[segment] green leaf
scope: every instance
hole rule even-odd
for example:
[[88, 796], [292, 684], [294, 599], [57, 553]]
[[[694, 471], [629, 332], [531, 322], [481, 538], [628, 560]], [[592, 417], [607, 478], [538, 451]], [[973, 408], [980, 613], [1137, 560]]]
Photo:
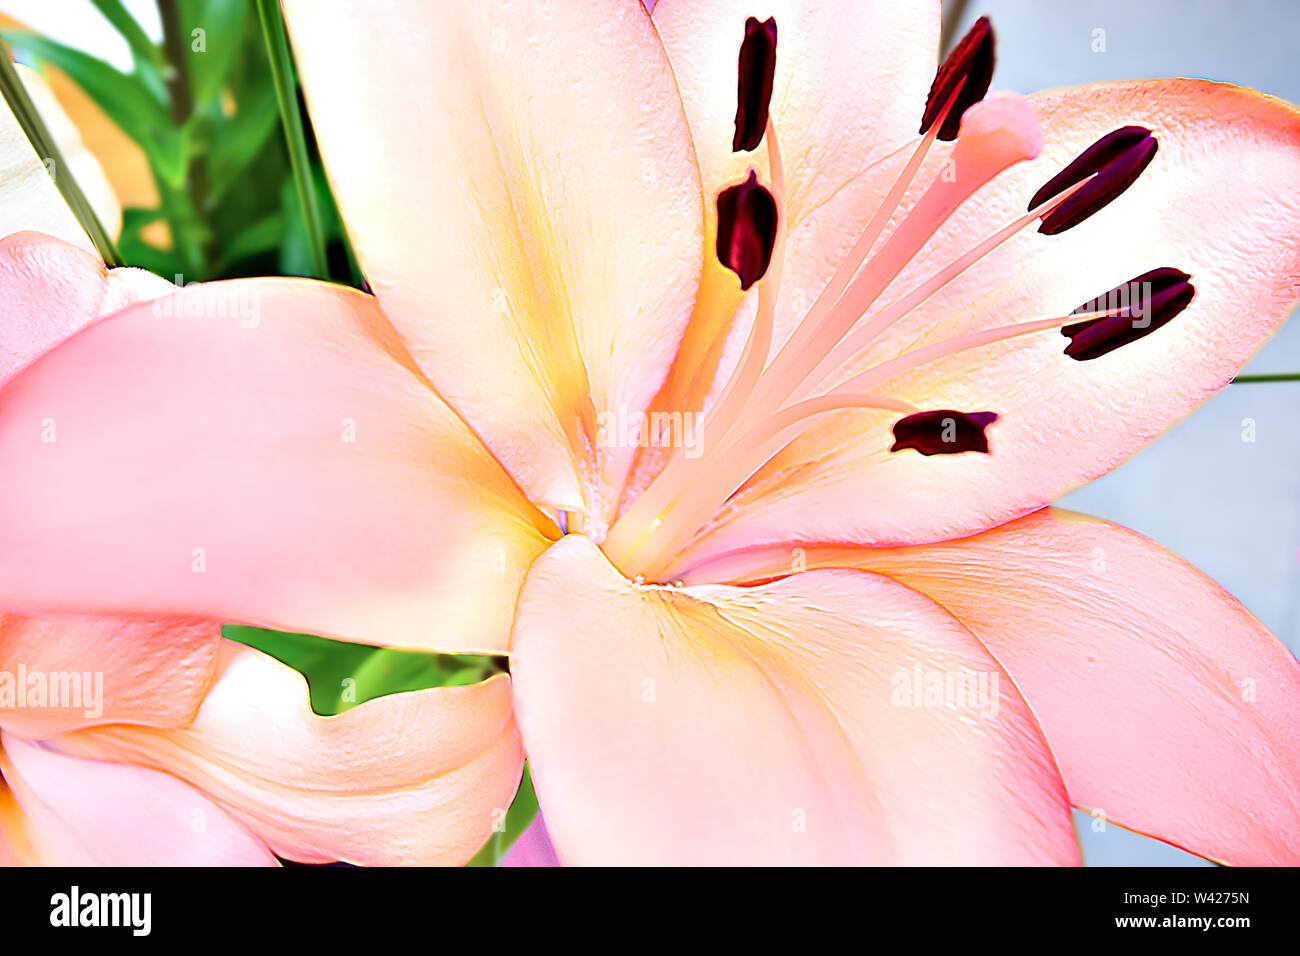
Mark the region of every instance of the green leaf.
[[1300, 381], [1300, 372], [1295, 373], [1278, 373], [1258, 374], [1238, 375], [1232, 380], [1232, 384], [1290, 382]]
[[468, 684], [500, 672], [495, 658], [472, 655], [445, 655], [356, 644], [309, 635], [274, 631], [240, 625], [223, 625], [222, 636], [261, 650], [303, 674], [309, 683], [313, 711], [325, 715], [336, 714], [366, 701], [391, 694], [448, 685], [454, 675], [462, 678], [472, 669], [476, 675]]
[[353, 690], [354, 704], [389, 694], [442, 686], [460, 686], [479, 682], [499, 671], [491, 658], [468, 655], [441, 655], [387, 648], [373, 651], [357, 670]]
[[286, 227], [284, 215], [277, 212], [268, 215], [245, 228], [224, 244], [222, 250], [222, 257], [216, 268], [217, 274], [225, 274], [234, 266], [243, 260], [278, 249], [284, 235]]
[[222, 625], [222, 636], [262, 651], [303, 674], [309, 684], [311, 705], [315, 713], [326, 716], [337, 713], [344, 681], [351, 680], [364, 661], [376, 651], [374, 647], [331, 640], [311, 635], [275, 631], [239, 625]]
[[138, 66], [147, 65], [160, 70], [163, 65], [163, 59], [159, 47], [153, 43], [143, 29], [126, 8], [119, 0], [92, 0], [95, 6], [126, 41]]
[[[296, 176], [285, 181], [282, 193], [282, 205], [286, 218], [287, 230], [280, 254], [279, 269], [282, 275], [316, 277], [316, 261], [313, 249], [313, 242], [301, 205], [299, 184]], [[310, 193], [314, 195], [320, 220], [322, 251], [332, 237], [336, 239], [342, 237], [342, 226], [331, 198], [329, 187], [322, 168], [319, 164], [309, 164], [306, 172]]]
[[186, 128], [169, 127], [156, 130], [144, 148], [155, 174], [169, 187], [174, 190], [183, 190], [187, 184], [189, 147]]
[[201, 106], [219, 95], [225, 85], [227, 76], [239, 50], [244, 19], [250, 7], [244, 0], [183, 0], [179, 5], [180, 19], [188, 33], [188, 49], [186, 59], [186, 68], [194, 103]]
[[212, 203], [218, 202], [253, 162], [277, 126], [278, 106], [273, 90], [268, 86], [256, 91], [238, 104], [237, 111], [217, 137], [208, 155], [209, 169], [211, 178], [210, 195]]
[[160, 132], [171, 129], [171, 121], [166, 107], [139, 78], [122, 73], [103, 61], [81, 51], [41, 36], [23, 31], [1, 30], [0, 36], [19, 50], [55, 66], [69, 75], [105, 113], [111, 117], [128, 136], [148, 152], [156, 149], [156, 140]]

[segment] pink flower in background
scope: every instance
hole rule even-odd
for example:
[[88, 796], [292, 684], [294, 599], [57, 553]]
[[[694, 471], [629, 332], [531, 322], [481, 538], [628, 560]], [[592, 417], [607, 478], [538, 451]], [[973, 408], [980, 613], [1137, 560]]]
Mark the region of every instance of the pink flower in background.
[[[1284, 318], [1300, 289], [1300, 114], [1250, 91], [1194, 80], [1112, 83], [1023, 97], [984, 93], [993, 69], [993, 33], [981, 21], [936, 76], [937, 3], [659, 0], [651, 20], [636, 0], [416, 4], [381, 16], [360, 4], [290, 0], [285, 7], [320, 149], [374, 297], [305, 279], [212, 282], [122, 309], [29, 363], [0, 393], [0, 605], [22, 615], [197, 616], [418, 649], [510, 655], [510, 676], [461, 690], [391, 697], [392, 719], [357, 724], [341, 747], [359, 780], [436, 756], [437, 799], [418, 806], [375, 795], [327, 812], [360, 845], [377, 810], [425, 823], [408, 848], [438, 844], [442, 861], [467, 859], [509, 800], [526, 753], [544, 815], [517, 854], [531, 862], [1078, 863], [1070, 805], [1225, 863], [1297, 862], [1300, 666], [1234, 599], [1179, 559], [1122, 527], [1045, 507], [1066, 490], [1105, 473], [1224, 384]], [[196, 761], [180, 733], [117, 726], [82, 729], [31, 751], [119, 761], [183, 776], [252, 828], [261, 811], [224, 791], [226, 764]], [[35, 270], [6, 265], [37, 240], [25, 236], [0, 249], [0, 287], [40, 317], [92, 284], [59, 247]], [[278, 711], [258, 720], [217, 719], [217, 753], [259, 767], [254, 727], [274, 742], [298, 724]], [[282, 829], [253, 830], [282, 855], [321, 859], [327, 810], [300, 809]], [[273, 764], [300, 788], [337, 773], [293, 752]], [[289, 694], [269, 686], [223, 699], [269, 703]]]

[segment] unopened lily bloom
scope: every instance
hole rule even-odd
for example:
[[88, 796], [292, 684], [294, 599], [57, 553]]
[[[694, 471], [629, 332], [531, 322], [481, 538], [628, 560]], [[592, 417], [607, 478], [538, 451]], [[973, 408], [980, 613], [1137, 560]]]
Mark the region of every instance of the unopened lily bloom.
[[[105, 865], [276, 865], [278, 856], [306, 862], [411, 863], [462, 862], [491, 833], [490, 815], [464, 812], [468, 793], [480, 799], [496, 778], [508, 781], [497, 801], [508, 802], [522, 759], [504, 681], [384, 696], [329, 719], [312, 714], [303, 677], [267, 655], [220, 638], [220, 622], [197, 617], [0, 612], [0, 864]], [[0, 228], [41, 228], [0, 238], [0, 385], [96, 317], [176, 292], [172, 284], [136, 269], [105, 270], [11, 115], [0, 110]], [[98, 170], [72, 137], [61, 138], [61, 150], [78, 161], [78, 179], [93, 185]], [[49, 99], [40, 99], [41, 115], [52, 129], [72, 130]], [[58, 444], [58, 421], [42, 422], [43, 443]]]
[[[1288, 651], [1224, 591], [1176, 557], [1121, 527], [1048, 507], [1062, 492], [1105, 473], [1221, 387], [1280, 323], [1300, 290], [1300, 117], [1291, 106], [1235, 87], [1185, 80], [1103, 84], [1024, 97], [985, 93], [994, 68], [993, 31], [981, 21], [936, 73], [939, 5], [858, 0], [660, 0], [651, 19], [637, 0], [482, 0], [385, 6], [289, 0], [285, 10], [321, 153], [374, 297], [303, 279], [215, 283], [116, 313], [30, 364], [0, 394], [0, 603], [28, 613], [193, 615], [426, 650], [510, 655], [509, 694], [491, 700], [519, 731], [544, 815], [530, 858], [582, 863], [1078, 863], [1070, 806], [1221, 862], [1295, 863], [1300, 842], [1300, 669]], [[455, 812], [489, 814], [518, 771], [504, 766]], [[73, 745], [148, 763], [151, 758], [92, 727]], [[58, 422], [58, 443], [39, 444], [45, 418]]]

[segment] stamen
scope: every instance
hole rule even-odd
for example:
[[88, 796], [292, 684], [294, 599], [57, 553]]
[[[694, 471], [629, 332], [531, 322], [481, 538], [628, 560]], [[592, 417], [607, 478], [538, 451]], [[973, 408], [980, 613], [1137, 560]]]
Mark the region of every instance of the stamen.
[[[732, 421], [751, 396], [769, 356], [774, 330], [776, 306], [779, 299], [784, 257], [785, 234], [778, 231], [770, 272], [759, 285], [759, 305], [755, 320], [735, 370], [720, 394], [704, 423], [705, 430], [712, 433], [714, 423]], [[774, 194], [784, 202], [785, 190], [784, 168], [775, 129], [769, 120], [766, 136]], [[720, 427], [717, 434], [724, 434]]]
[[625, 570], [633, 555], [639, 570], [646, 569], [642, 550], [658, 523], [675, 513], [684, 490], [712, 477], [716, 460], [730, 461], [743, 439], [728, 438], [733, 435], [770, 434], [783, 404], [951, 214], [968, 197], [1009, 165], [1036, 156], [1042, 141], [1041, 128], [1029, 102], [1013, 95], [993, 96], [969, 110], [959, 138], [943, 174], [933, 182], [876, 255], [863, 265], [862, 260], [895, 212], [940, 128], [931, 128], [849, 255], [780, 352], [765, 370], [744, 409], [726, 420], [711, 413], [706, 426], [711, 437], [709, 454], [692, 460], [676, 453], [646, 489], [615, 521], [603, 545], [609, 558]]
[[1092, 360], [1146, 336], [1166, 324], [1187, 308], [1195, 294], [1189, 275], [1175, 268], [1163, 267], [1149, 271], [1081, 305], [1075, 312], [1094, 312], [1101, 306], [1113, 308], [1114, 315], [1064, 326], [1060, 331], [1071, 340], [1065, 351], [1066, 355], [1080, 361]]
[[925, 134], [939, 119], [943, 105], [960, 86], [961, 92], [954, 106], [940, 124], [939, 140], [952, 141], [957, 137], [962, 117], [966, 110], [984, 97], [990, 86], [995, 60], [995, 40], [989, 17], [981, 16], [940, 65], [930, 89], [919, 133]]
[[738, 70], [738, 91], [733, 152], [752, 151], [761, 141], [768, 124], [769, 106], [773, 88], [777, 35], [775, 17], [762, 22], [750, 16], [746, 22], [745, 37], [740, 48]]
[[[758, 311], [735, 369], [704, 420], [700, 438], [702, 442], [716, 434], [720, 440], [727, 434], [727, 428], [749, 400], [766, 364], [770, 352], [783, 269], [785, 238], [784, 231], [778, 230], [770, 270], [760, 282]], [[674, 475], [685, 465], [695, 461], [685, 457], [685, 448], [680, 446], [674, 449], [660, 474], [612, 525], [602, 546], [607, 555], [623, 554], [649, 532], [645, 525], [652, 515], [660, 514], [680, 488], [667, 476]], [[783, 207], [786, 193], [784, 167], [776, 131], [770, 120], [765, 135], [774, 196]], [[641, 536], [634, 542], [633, 534]]]
[[1037, 220], [1049, 214], [1085, 184], [1079, 183], [989, 236], [940, 270], [902, 297], [883, 309], [869, 321], [855, 328], [831, 351], [805, 383], [815, 385], [862, 351], [879, 335], [899, 319], [920, 305], [975, 263]]
[[[939, 131], [937, 126], [923, 137], [882, 203], [863, 230], [851, 251], [840, 264], [778, 356], [778, 360], [796, 345], [802, 333], [806, 337], [832, 309], [855, 275], [912, 183]], [[700, 459], [686, 459], [679, 448], [638, 499], [634, 501], [614, 523], [603, 547], [608, 555], [617, 550], [632, 533], [629, 528], [638, 527], [651, 520], [691, 477], [693, 469], [699, 467]], [[723, 439], [733, 431], [737, 419], [746, 406], [740, 402], [729, 402], [724, 409], [720, 402], [710, 411], [706, 425], [709, 434]], [[761, 406], [763, 415], [771, 414], [790, 394], [778, 394], [769, 382], [773, 367], [766, 370]], [[945, 110], [955, 103], [955, 91], [945, 106]], [[779, 164], [770, 163], [775, 178]], [[773, 141], [769, 138], [769, 154], [771, 158]], [[759, 319], [763, 316], [761, 301]], [[751, 329], [751, 338], [758, 329]], [[753, 387], [745, 397], [748, 401]]]
[[1009, 166], [1037, 156], [1042, 144], [1042, 129], [1028, 101], [1012, 93], [988, 98], [971, 109], [949, 160], [955, 174], [938, 176], [893, 233], [822, 320], [814, 326], [812, 313], [801, 323], [778, 354], [765, 378], [765, 403], [754, 410], [759, 417], [786, 400], [833, 349], [932, 236], [967, 198]]
[[[678, 495], [635, 541], [637, 564], [649, 577], [666, 569], [663, 565], [701, 524], [713, 514], [769, 459], [807, 428], [808, 420], [831, 412], [859, 408], [909, 413], [919, 412], [915, 405], [884, 395], [840, 391], [791, 405], [777, 413], [769, 422], [748, 432], [731, 446], [725, 459]], [[617, 565], [619, 559], [606, 552]]]
[[954, 410], [935, 410], [922, 412], [903, 418], [892, 427], [895, 440], [890, 452], [913, 449], [926, 456], [963, 453], [971, 451], [989, 454], [989, 449], [985, 429], [999, 417], [993, 412], [964, 413]]
[[747, 290], [765, 274], [771, 261], [778, 225], [778, 213], [776, 203], [770, 192], [757, 182], [757, 175], [752, 170], [744, 183], [723, 190], [717, 197], [718, 227], [716, 250], [720, 262], [740, 277], [742, 290]]
[[[843, 259], [803, 320], [807, 324], [816, 324], [824, 312], [828, 311], [840, 297], [864, 262], [909, 188], [938, 135], [939, 128], [934, 128], [922, 138], [882, 202], [859, 236], [851, 250]], [[944, 117], [955, 104], [960, 87], [950, 97], [944, 108]]]
[[1056, 195], [1064, 189], [1096, 173], [1088, 188], [1079, 192], [1039, 226], [1040, 233], [1052, 235], [1062, 232], [1080, 223], [1113, 201], [1132, 185], [1153, 159], [1158, 147], [1157, 141], [1148, 129], [1138, 126], [1125, 126], [1104, 136], [1087, 149], [1035, 193], [1029, 204], [1031, 208]]
[[1056, 329], [1085, 320], [1101, 319], [1116, 315], [1117, 309], [1107, 309], [1089, 313], [1078, 313], [1033, 320], [981, 331], [968, 333], [915, 349], [860, 372], [829, 393], [834, 394], [841, 392], [856, 393], [874, 388], [912, 370], [962, 352], [1031, 334]]

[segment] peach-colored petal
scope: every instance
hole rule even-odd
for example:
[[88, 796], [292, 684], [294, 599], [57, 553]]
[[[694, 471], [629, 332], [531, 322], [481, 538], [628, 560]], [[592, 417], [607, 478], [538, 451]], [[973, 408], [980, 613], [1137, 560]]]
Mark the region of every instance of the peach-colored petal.
[[94, 617], [71, 615], [35, 618], [0, 613], [0, 728], [35, 740], [93, 724], [123, 722], [170, 727], [180, 726], [192, 720], [211, 682], [220, 631], [218, 623], [203, 620]]
[[0, 863], [13, 865], [104, 866], [276, 866], [274, 855], [241, 824], [196, 789], [170, 775], [141, 767], [66, 756], [7, 733], [0, 735], [0, 842]]
[[[967, 630], [923, 596], [881, 576], [852, 571], [818, 571], [752, 590], [712, 585], [684, 590], [637, 586], [622, 578], [586, 538], [568, 535], [536, 561], [526, 581], [512, 638], [512, 667], [519, 724], [548, 830], [564, 863], [1075, 863], [1077, 858], [1063, 785], [1035, 722], [1009, 679]], [[904, 706], [899, 686], [928, 674], [930, 680], [961, 675], [985, 682], [986, 698], [951, 702], [965, 706]]]
[[0, 606], [30, 615], [56, 612], [203, 616], [379, 643], [468, 651], [499, 651], [506, 643], [513, 598], [527, 563], [543, 546], [542, 519], [466, 427], [441, 403], [401, 350], [371, 296], [309, 280], [267, 279], [204, 284], [122, 312], [83, 331], [12, 378], [0, 396]]
[[96, 255], [59, 239], [36, 232], [22, 232], [0, 238], [0, 385], [31, 361], [95, 319], [115, 312], [133, 303], [156, 298], [175, 290], [171, 283], [141, 269], [125, 268], [108, 270]]
[[[54, 178], [66, 172], [46, 165], [45, 157], [39, 157], [5, 102], [0, 98], [0, 237], [26, 230], [35, 230], [61, 238], [91, 253], [94, 248], [57, 188]], [[98, 163], [82, 144], [77, 131], [41, 77], [24, 65], [14, 65], [28, 93], [68, 164], [73, 175], [107, 229], [115, 235], [120, 226], [121, 211]]]
[[1065, 312], [1159, 265], [1190, 272], [1197, 296], [1185, 313], [1140, 341], [1093, 361], [1077, 362], [1063, 355], [1064, 337], [1051, 331], [966, 353], [878, 387], [922, 407], [994, 411], [1001, 417], [987, 432], [992, 453], [925, 457], [912, 452], [890, 454], [890, 415], [873, 412], [836, 413], [781, 453], [729, 504], [708, 542], [695, 549], [695, 557], [750, 545], [794, 541], [834, 541], [859, 544], [909, 544], [973, 533], [1033, 510], [1113, 467], [1224, 385], [1279, 324], [1300, 293], [1300, 114], [1284, 103], [1247, 91], [1200, 80], [1112, 83], [1037, 94], [1031, 98], [1046, 132], [1041, 158], [1015, 166], [960, 210], [881, 301], [892, 301], [981, 239], [1023, 214], [1033, 192], [1098, 136], [1127, 123], [1148, 126], [1160, 140], [1155, 160], [1131, 189], [1084, 224], [1054, 237], [1024, 232], [880, 338], [860, 366], [954, 335]]
[[[785, 162], [784, 228], [788, 231], [781, 296], [776, 310], [774, 346], [779, 346], [822, 288], [907, 159], [901, 148], [914, 140], [936, 64], [940, 10], [937, 2], [876, 3], [857, 0], [662, 0], [653, 9], [653, 21], [663, 39], [681, 93], [701, 167], [705, 200], [705, 263], [697, 307], [681, 351], [656, 406], [672, 412], [700, 408], [721, 373], [730, 371], [755, 311], [747, 302], [733, 328], [733, 315], [741, 301], [738, 278], [716, 262], [717, 194], [755, 168], [769, 184], [766, 146], [749, 153], [732, 153], [737, 88], [737, 59], [747, 17], [777, 18], [778, 41], [771, 114]], [[642, 487], [657, 467], [658, 454], [648, 451], [630, 490]]]
[[[886, 574], [928, 595], [963, 622], [1007, 669], [1037, 715], [1061, 767], [1072, 801], [1115, 822], [1216, 860], [1245, 865], [1300, 863], [1300, 666], [1290, 652], [1232, 597], [1181, 559], [1131, 531], [1082, 515], [1048, 508], [979, 535], [950, 543], [894, 549], [810, 548], [797, 557], [807, 567], [854, 566]], [[707, 572], [739, 581], [789, 573], [788, 555], [740, 556]]]
[[[566, 509], [587, 510], [598, 524], [612, 507], [599, 486], [619, 487], [630, 449], [594, 449], [600, 412], [639, 414], [662, 382], [692, 307], [702, 255], [700, 178], [667, 58], [639, 0], [552, 0], [548, 3], [464, 0], [405, 5], [399, 13], [339, 0], [291, 0], [284, 6], [322, 155], [367, 278], [413, 355], [451, 405], [463, 414], [535, 501]], [[595, 460], [605, 477], [585, 473]]]
[[260, 652], [227, 641], [222, 643], [216, 681], [192, 725], [172, 731], [117, 725], [79, 731], [52, 742], [66, 752], [140, 764], [176, 775], [210, 795], [281, 856], [305, 862], [343, 861], [360, 864], [464, 864], [491, 833], [493, 824], [509, 805], [522, 771], [523, 755], [512, 718], [509, 677], [502, 675], [476, 685], [414, 691], [373, 699], [332, 718], [311, 713], [306, 682], [300, 674]]

